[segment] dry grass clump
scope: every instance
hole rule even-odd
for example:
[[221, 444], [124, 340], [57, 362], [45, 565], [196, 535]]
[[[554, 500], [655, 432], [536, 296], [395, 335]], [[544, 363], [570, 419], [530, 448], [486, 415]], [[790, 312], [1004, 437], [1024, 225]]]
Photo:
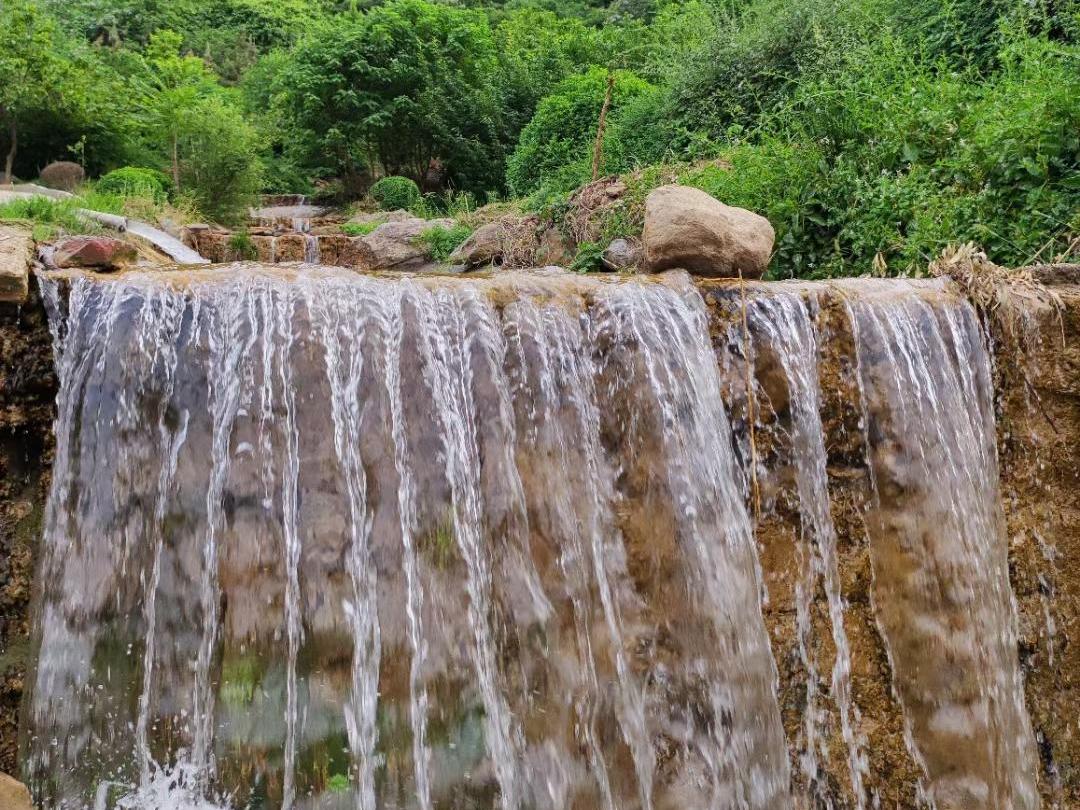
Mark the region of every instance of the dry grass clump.
[[580, 187], [568, 198], [566, 211], [563, 221], [563, 226], [575, 243], [593, 242], [597, 240], [604, 225], [614, 209], [623, 206], [623, 198], [627, 191], [627, 185], [619, 177], [605, 177]]
[[1039, 310], [1048, 308], [1059, 315], [1063, 310], [1063, 302], [1056, 292], [1038, 281], [1029, 268], [1007, 269], [994, 264], [981, 249], [971, 243], [946, 248], [939, 257], [930, 264], [929, 270], [933, 276], [951, 278], [980, 312], [994, 321], [1003, 337], [1017, 348], [1022, 348], [1023, 342], [1030, 338], [1035, 327], [1032, 316]]

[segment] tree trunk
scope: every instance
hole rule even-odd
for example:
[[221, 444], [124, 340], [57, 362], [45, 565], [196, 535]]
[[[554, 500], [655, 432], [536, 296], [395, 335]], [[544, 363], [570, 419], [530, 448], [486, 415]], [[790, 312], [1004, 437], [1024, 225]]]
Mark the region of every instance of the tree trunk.
[[603, 140], [606, 126], [606, 119], [612, 99], [615, 78], [613, 72], [609, 71], [603, 104], [601, 109], [593, 154], [591, 180], [595, 182], [598, 178], [602, 159]]
[[[12, 181], [13, 166], [16, 155], [18, 143], [17, 132], [17, 125], [14, 117], [11, 117], [8, 124], [10, 143], [5, 162], [5, 167], [3, 183], [9, 185]], [[4, 112], [0, 109], [0, 118]]]
[[174, 131], [172, 134], [172, 172], [174, 187], [174, 191], [178, 193], [181, 189], [178, 155], [178, 139], [177, 135]]

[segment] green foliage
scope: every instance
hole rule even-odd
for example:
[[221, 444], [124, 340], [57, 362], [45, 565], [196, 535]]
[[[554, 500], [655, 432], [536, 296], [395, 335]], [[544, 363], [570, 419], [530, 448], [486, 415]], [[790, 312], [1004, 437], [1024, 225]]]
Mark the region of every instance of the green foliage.
[[340, 226], [341, 232], [348, 236], [356, 237], [357, 236], [364, 236], [371, 233], [382, 223], [375, 221], [367, 222], [346, 222]]
[[205, 214], [224, 223], [242, 221], [247, 215], [247, 207], [254, 203], [261, 187], [262, 175], [258, 136], [254, 128], [235, 107], [218, 96], [208, 96], [190, 109], [182, 122], [179, 145], [183, 158], [180, 163], [181, 187]]
[[569, 268], [572, 271], [582, 273], [599, 271], [603, 269], [602, 258], [604, 246], [597, 242], [583, 242], [578, 245], [577, 252]]
[[[559, 84], [553, 93], [541, 101], [533, 118], [522, 132], [518, 145], [507, 164], [507, 179], [513, 192], [520, 195], [529, 195], [542, 187], [567, 190], [589, 179], [593, 148], [606, 89], [608, 72], [604, 69], [594, 68], [588, 72], [568, 78]], [[621, 108], [629, 102], [652, 91], [651, 85], [629, 72], [617, 71], [608, 118], [614, 132]], [[610, 156], [602, 168], [617, 170], [618, 148], [609, 136], [605, 142], [605, 152], [614, 153], [615, 161]]]
[[163, 201], [167, 198], [172, 189], [172, 181], [168, 176], [158, 170], [129, 166], [108, 172], [95, 183], [95, 190], [100, 193], [116, 195], [121, 197], [136, 196], [149, 197]]
[[419, 205], [421, 198], [420, 190], [415, 182], [410, 178], [399, 176], [389, 176], [379, 180], [370, 189], [371, 196], [382, 210], [387, 211], [402, 209], [410, 210]]
[[348, 775], [339, 773], [332, 775], [327, 784], [327, 789], [332, 793], [346, 793], [350, 788], [350, 781]]
[[449, 228], [435, 226], [422, 232], [419, 237], [419, 242], [423, 245], [428, 256], [433, 261], [441, 263], [446, 262], [452, 252], [471, 235], [472, 229], [465, 225], [457, 224]]
[[481, 12], [418, 0], [391, 0], [363, 14], [342, 14], [319, 23], [294, 49], [275, 95], [277, 115], [306, 149], [305, 166], [343, 173], [349, 189], [359, 189], [365, 168], [377, 164], [389, 175], [404, 175], [421, 182], [437, 164], [446, 183], [480, 192], [500, 185], [503, 154], [500, 138], [498, 95], [490, 77], [498, 75], [497, 51], [488, 18]]

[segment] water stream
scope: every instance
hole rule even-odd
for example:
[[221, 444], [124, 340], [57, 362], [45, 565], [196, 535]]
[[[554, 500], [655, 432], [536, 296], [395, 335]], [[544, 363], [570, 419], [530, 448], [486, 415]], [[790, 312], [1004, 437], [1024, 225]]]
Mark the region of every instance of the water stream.
[[46, 523], [40, 654], [30, 707], [29, 772], [36, 795], [58, 808], [348, 807], [353, 808], [778, 808], [789, 803], [788, 755], [776, 697], [776, 672], [759, 604], [759, 568], [702, 301], [683, 276], [661, 283], [510, 274], [494, 279], [372, 278], [344, 272], [262, 271], [249, 265], [226, 273], [130, 274], [104, 281], [74, 278], [64, 296], [53, 291], [61, 383], [53, 486]]

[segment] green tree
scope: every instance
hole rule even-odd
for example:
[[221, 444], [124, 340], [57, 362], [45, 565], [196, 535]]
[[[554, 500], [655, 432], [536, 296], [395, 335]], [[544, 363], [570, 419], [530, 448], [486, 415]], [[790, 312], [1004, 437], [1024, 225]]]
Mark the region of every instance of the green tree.
[[354, 192], [366, 166], [381, 168], [386, 174], [405, 175], [423, 184], [433, 165], [441, 164], [447, 181], [462, 188], [483, 191], [500, 185], [503, 154], [498, 140], [500, 107], [492, 77], [498, 74], [498, 58], [490, 26], [484, 13], [418, 0], [394, 0], [363, 13], [347, 13], [325, 21], [299, 43], [283, 75], [275, 101], [294, 138], [308, 145], [307, 163], [312, 166], [324, 165], [328, 156]]
[[35, 110], [48, 106], [63, 108], [69, 101], [68, 97], [75, 89], [72, 79], [72, 67], [60, 46], [61, 36], [52, 20], [40, 12], [35, 4], [21, 0], [6, 0], [0, 7], [0, 122], [7, 140], [3, 182], [10, 183], [19, 144], [19, 121]]
[[203, 97], [185, 111], [179, 123], [180, 177], [189, 196], [194, 199], [201, 211], [222, 222], [230, 223], [242, 220], [262, 185], [262, 166], [259, 156], [259, 142], [256, 130], [243, 116], [236, 106], [218, 94]]
[[150, 70], [152, 89], [150, 105], [150, 132], [167, 145], [173, 183], [177, 191], [182, 191], [179, 144], [185, 125], [192, 120], [192, 114], [201, 100], [216, 90], [214, 79], [201, 59], [180, 53], [182, 38], [177, 32], [160, 31], [153, 34], [146, 49], [145, 58]]

